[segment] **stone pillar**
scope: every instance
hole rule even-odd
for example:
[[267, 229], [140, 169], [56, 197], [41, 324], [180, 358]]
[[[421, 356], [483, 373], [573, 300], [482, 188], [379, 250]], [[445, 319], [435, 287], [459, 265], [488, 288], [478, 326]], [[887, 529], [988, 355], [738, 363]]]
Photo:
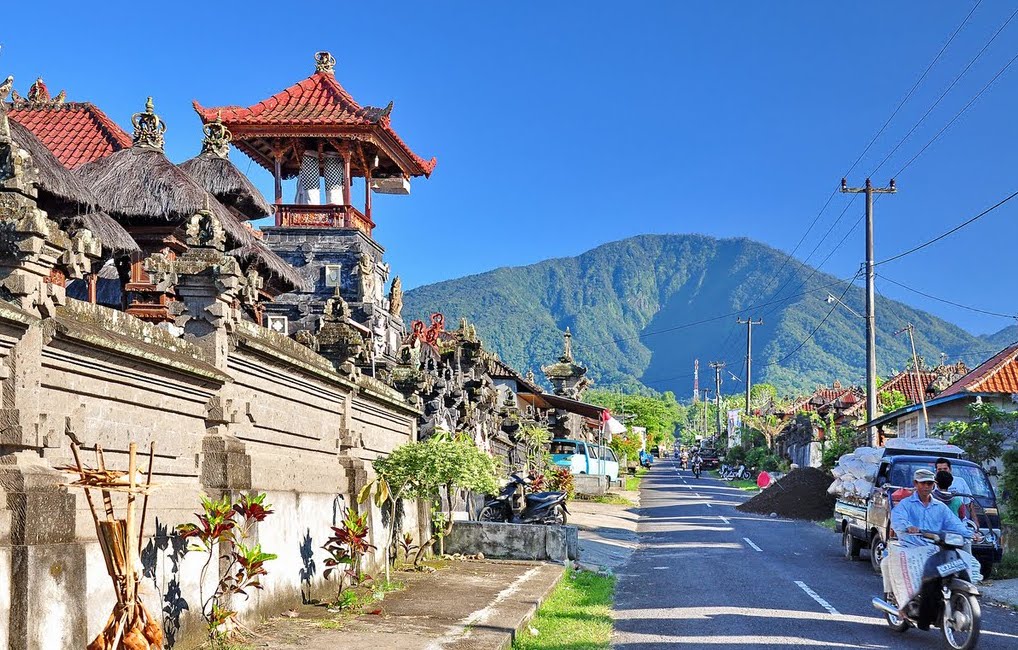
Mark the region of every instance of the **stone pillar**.
[[6, 497], [0, 509], [0, 569], [6, 564], [10, 586], [6, 649], [12, 650], [50, 650], [54, 648], [84, 647], [88, 642], [86, 625], [88, 604], [85, 597], [87, 580], [84, 546], [75, 542], [75, 496], [61, 485], [66, 479], [31, 451], [0, 456], [0, 493]]

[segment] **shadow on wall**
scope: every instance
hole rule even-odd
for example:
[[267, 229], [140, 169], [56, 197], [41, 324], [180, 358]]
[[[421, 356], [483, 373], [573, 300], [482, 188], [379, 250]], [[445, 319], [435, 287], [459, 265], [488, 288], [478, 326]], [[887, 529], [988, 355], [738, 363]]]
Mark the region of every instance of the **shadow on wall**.
[[[181, 627], [181, 619], [185, 611], [189, 611], [189, 604], [183, 596], [178, 578], [180, 561], [186, 552], [187, 541], [156, 518], [155, 527], [156, 533], [143, 550], [141, 556], [144, 577], [152, 580], [154, 586], [163, 597], [162, 622], [167, 648], [172, 648]], [[161, 578], [165, 578], [165, 572], [161, 575], [156, 571], [160, 554], [168, 551], [167, 558], [171, 561], [170, 580], [161, 584]]]
[[305, 536], [299, 546], [300, 555], [302, 559], [302, 567], [299, 572], [301, 587], [302, 603], [307, 604], [311, 602], [311, 581], [317, 572], [314, 557], [313, 542], [308, 528]]

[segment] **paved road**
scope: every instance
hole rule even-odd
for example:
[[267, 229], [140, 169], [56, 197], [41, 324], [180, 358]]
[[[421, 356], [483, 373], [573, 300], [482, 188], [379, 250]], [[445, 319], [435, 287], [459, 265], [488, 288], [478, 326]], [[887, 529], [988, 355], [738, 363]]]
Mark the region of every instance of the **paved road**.
[[[695, 479], [671, 460], [659, 461], [642, 483], [638, 549], [618, 574], [614, 647], [619, 650], [647, 650], [655, 648], [704, 647], [770, 648], [800, 646], [835, 648], [935, 648], [943, 643], [938, 629], [922, 632], [913, 629], [902, 635], [892, 633], [869, 601], [883, 590], [879, 579], [866, 561], [850, 562], [841, 557], [840, 536], [809, 522], [789, 521], [745, 514], [733, 509], [750, 495], [716, 479]], [[984, 603], [980, 649], [1018, 648], [1018, 613]]]

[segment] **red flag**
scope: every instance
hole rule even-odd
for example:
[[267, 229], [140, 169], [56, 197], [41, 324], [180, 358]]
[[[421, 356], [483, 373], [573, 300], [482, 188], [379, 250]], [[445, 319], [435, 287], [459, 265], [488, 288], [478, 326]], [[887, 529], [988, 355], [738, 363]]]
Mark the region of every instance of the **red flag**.
[[607, 409], [603, 409], [600, 415], [600, 422], [604, 423], [608, 422], [611, 417], [611, 412]]

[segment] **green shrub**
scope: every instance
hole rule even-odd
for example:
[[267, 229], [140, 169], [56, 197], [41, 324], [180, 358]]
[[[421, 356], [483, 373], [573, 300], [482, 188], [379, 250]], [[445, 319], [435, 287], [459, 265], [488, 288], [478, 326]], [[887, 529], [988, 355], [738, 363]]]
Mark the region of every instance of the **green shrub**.
[[779, 468], [780, 460], [777, 456], [773, 454], [765, 447], [757, 447], [750, 450], [746, 453], [745, 460], [746, 465], [764, 471], [775, 471]]
[[724, 457], [724, 463], [733, 466], [737, 466], [746, 462], [747, 454], [745, 450], [740, 446], [736, 446], [727, 450]]
[[1004, 498], [1004, 502], [1009, 518], [1013, 520], [1018, 520], [1018, 449], [1011, 449], [1003, 453], [1003, 462], [1004, 468], [1000, 483]]

